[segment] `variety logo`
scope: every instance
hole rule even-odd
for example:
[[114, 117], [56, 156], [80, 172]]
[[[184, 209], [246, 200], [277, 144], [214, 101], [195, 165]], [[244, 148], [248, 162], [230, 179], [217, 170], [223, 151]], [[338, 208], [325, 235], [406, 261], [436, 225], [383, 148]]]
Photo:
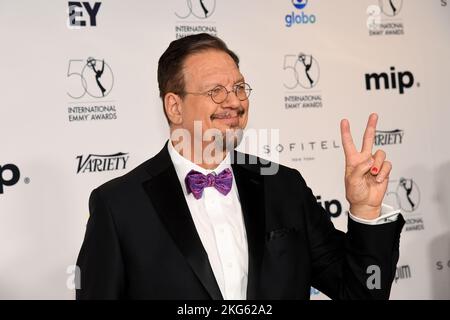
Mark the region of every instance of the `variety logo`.
[[[295, 24], [302, 24], [300, 25], [309, 24], [314, 24], [317, 20], [315, 15], [313, 14], [308, 14], [303, 11], [299, 13], [293, 11], [289, 14], [285, 15], [285, 25], [286, 27], [290, 27], [294, 25]], [[293, 7], [298, 10], [303, 10], [307, 6], [308, 2], [307, 0], [291, 0]]]
[[448, 2], [448, 0], [441, 0], [441, 5], [442, 7], [446, 7]]
[[214, 21], [203, 22], [199, 23], [201, 21], [209, 20], [209, 19], [215, 11], [216, 7], [216, 0], [184, 0], [179, 3], [179, 7], [175, 12], [176, 17], [182, 20], [175, 25], [175, 38], [178, 39], [189, 35], [201, 33], [208, 33], [215, 36], [217, 35], [217, 29]]
[[[86, 59], [73, 59], [69, 60], [67, 72], [66, 76], [68, 81], [69, 90], [66, 94], [73, 100], [69, 102], [68, 113], [69, 122], [78, 121], [101, 120], [113, 120], [117, 119], [115, 102], [112, 100], [105, 101], [103, 99], [109, 96], [114, 86], [114, 74], [109, 64], [103, 59], [97, 59], [93, 57], [89, 57]], [[85, 98], [93, 98], [97, 101], [86, 101]]]
[[375, 139], [375, 145], [378, 146], [402, 144], [404, 134], [404, 130], [397, 129], [389, 131], [376, 130]]
[[126, 169], [126, 165], [129, 158], [129, 154], [120, 152], [115, 154], [109, 155], [102, 155], [90, 154], [86, 157], [82, 156], [77, 156], [78, 162], [77, 173], [83, 173], [88, 172], [90, 173], [95, 172], [99, 172], [121, 170]]
[[[379, 73], [369, 73], [365, 74], [365, 80], [366, 90], [370, 91], [374, 87], [376, 91], [382, 89], [389, 90], [393, 89], [398, 90], [399, 94], [404, 94], [405, 89], [410, 89], [415, 83], [414, 74], [410, 71], [402, 71], [396, 72], [395, 67], [391, 65], [390, 70], [390, 74], [385, 72]], [[420, 87], [420, 83], [416, 83], [416, 87]]]
[[7, 186], [9, 187], [14, 185], [19, 181], [20, 177], [20, 171], [18, 167], [16, 165], [12, 164], [5, 164], [7, 165], [0, 166], [0, 194], [4, 194], [4, 187]]
[[315, 57], [310, 54], [301, 53], [294, 55], [284, 55], [283, 69], [285, 72], [285, 78], [284, 87], [288, 90], [285, 94], [284, 101], [285, 109], [322, 108], [322, 96], [319, 89], [312, 91], [311, 89], [316, 88], [320, 77], [320, 71], [319, 64]]
[[[97, 15], [101, 5], [101, 2], [96, 2], [92, 5], [88, 2], [80, 2], [68, 1], [68, 11], [69, 15], [68, 20], [68, 24], [69, 28], [73, 29], [77, 29], [82, 27], [93, 26], [97, 26]], [[86, 16], [90, 19], [85, 19]]]

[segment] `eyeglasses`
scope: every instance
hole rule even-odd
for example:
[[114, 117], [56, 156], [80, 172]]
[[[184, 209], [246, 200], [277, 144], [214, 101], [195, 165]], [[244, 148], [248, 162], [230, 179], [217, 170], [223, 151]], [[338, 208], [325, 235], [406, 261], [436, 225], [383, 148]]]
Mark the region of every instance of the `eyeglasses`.
[[223, 103], [227, 99], [229, 92], [234, 92], [237, 98], [241, 101], [247, 100], [249, 97], [252, 90], [249, 84], [245, 83], [241, 83], [234, 85], [231, 91], [228, 91], [223, 85], [218, 85], [214, 88], [208, 91], [199, 93], [193, 92], [184, 92], [185, 94], [202, 95], [206, 95], [210, 96], [213, 102], [217, 104]]

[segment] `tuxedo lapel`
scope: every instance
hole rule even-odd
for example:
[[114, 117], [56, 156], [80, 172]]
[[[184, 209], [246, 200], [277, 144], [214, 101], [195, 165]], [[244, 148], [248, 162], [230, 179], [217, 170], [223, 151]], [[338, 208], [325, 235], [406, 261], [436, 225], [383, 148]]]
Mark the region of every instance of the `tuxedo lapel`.
[[[260, 174], [258, 169], [252, 168], [246, 165], [234, 164], [232, 166], [235, 177], [244, 218], [247, 237], [249, 258], [247, 294], [247, 299], [258, 299], [257, 294], [259, 283], [265, 240], [265, 214], [264, 183], [263, 178]], [[236, 152], [233, 157], [236, 159]]]
[[209, 262], [208, 257], [197, 231], [183, 193], [183, 191], [168, 152], [167, 143], [160, 153], [155, 156], [149, 164], [147, 168], [152, 177], [144, 183], [144, 187], [160, 219], [174, 241], [198, 278], [210, 295], [212, 299], [218, 300], [223, 298]]

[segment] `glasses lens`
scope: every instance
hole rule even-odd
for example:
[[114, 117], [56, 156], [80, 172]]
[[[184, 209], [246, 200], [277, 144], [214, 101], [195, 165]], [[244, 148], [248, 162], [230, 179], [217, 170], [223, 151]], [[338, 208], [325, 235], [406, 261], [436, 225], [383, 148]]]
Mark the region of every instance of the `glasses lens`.
[[[215, 103], [219, 104], [223, 102], [227, 99], [228, 93], [227, 89], [223, 86], [218, 86], [209, 92], [212, 99]], [[252, 90], [248, 84], [244, 83], [235, 86], [234, 91], [238, 99], [242, 101], [248, 99], [249, 96]]]
[[251, 89], [249, 85], [245, 83], [243, 83], [236, 86], [236, 94], [239, 100], [240, 99], [242, 101], [248, 99], [249, 96], [251, 92]]
[[225, 87], [222, 86], [218, 86], [212, 90], [211, 91], [211, 97], [214, 102], [219, 104], [226, 100], [227, 96], [227, 91]]

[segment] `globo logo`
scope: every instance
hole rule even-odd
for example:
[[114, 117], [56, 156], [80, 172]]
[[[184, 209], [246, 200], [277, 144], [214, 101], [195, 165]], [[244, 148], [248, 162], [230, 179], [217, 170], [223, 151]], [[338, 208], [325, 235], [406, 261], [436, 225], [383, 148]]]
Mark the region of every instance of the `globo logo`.
[[296, 14], [292, 11], [291, 15], [286, 15], [285, 17], [286, 27], [290, 27], [295, 24], [312, 24], [316, 22], [316, 16], [312, 14], [313, 15], [308, 15], [303, 12], [300, 14]]
[[292, 0], [292, 5], [293, 3], [294, 7], [301, 10], [301, 9], [305, 8], [308, 2], [308, 0]]
[[[291, 12], [291, 14], [287, 14], [285, 17], [285, 23], [286, 27], [290, 27], [295, 24], [312, 24], [316, 22], [316, 16], [312, 14], [308, 14], [302, 11], [301, 13], [297, 14], [295, 12]], [[304, 9], [307, 5], [308, 4], [308, 0], [291, 0], [292, 4], [296, 9], [300, 10]]]

